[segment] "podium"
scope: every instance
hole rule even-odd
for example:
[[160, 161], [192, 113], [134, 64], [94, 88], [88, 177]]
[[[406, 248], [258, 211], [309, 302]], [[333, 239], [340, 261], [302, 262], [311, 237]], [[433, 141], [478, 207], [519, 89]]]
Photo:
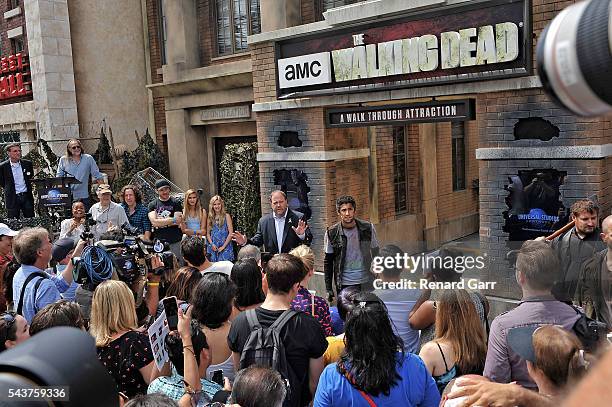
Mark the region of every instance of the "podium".
[[39, 215], [58, 213], [63, 217], [71, 217], [72, 198], [71, 185], [81, 183], [79, 180], [71, 176], [57, 177], [36, 179], [32, 179], [32, 183], [36, 186], [36, 190], [38, 198], [38, 211]]

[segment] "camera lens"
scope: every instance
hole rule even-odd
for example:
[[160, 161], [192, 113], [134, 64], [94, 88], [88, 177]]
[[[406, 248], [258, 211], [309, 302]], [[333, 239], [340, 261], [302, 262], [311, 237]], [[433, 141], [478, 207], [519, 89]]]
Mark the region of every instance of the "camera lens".
[[612, 36], [612, 17], [610, 9], [612, 4], [611, 0], [591, 0], [573, 5], [563, 10], [541, 34], [536, 51], [537, 69], [544, 88], [556, 102], [578, 115], [585, 116], [595, 116], [612, 112]]

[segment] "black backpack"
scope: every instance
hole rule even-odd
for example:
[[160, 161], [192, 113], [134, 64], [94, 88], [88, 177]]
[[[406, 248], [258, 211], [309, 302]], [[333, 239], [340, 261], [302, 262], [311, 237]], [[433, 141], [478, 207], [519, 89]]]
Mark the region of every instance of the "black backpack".
[[570, 305], [576, 312], [579, 316], [578, 320], [575, 323], [572, 328], [573, 331], [580, 340], [584, 346], [586, 351], [593, 353], [604, 340], [607, 334], [607, 326], [605, 323], [592, 319], [588, 317], [576, 307], [572, 305]]
[[[248, 367], [252, 365], [259, 365], [269, 367], [279, 373], [288, 384], [298, 380], [287, 361], [285, 353], [285, 348], [280, 336], [281, 331], [286, 324], [297, 312], [291, 309], [284, 311], [270, 327], [266, 328], [262, 327], [258, 320], [255, 309], [246, 311], [246, 316], [249, 326], [251, 332], [242, 351], [240, 361], [240, 369]], [[292, 398], [287, 385], [288, 392], [284, 402], [286, 402]]]

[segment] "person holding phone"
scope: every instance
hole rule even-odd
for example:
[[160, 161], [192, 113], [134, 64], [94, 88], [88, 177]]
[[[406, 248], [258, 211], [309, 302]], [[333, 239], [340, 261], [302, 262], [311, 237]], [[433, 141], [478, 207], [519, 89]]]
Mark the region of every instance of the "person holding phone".
[[[197, 321], [191, 319], [191, 307], [187, 308], [187, 313], [183, 312], [183, 307], [177, 307], [176, 297], [171, 297], [164, 300], [169, 326], [172, 331], [164, 340], [172, 367], [170, 376], [161, 376], [152, 381], [147, 390], [147, 394], [162, 393], [177, 402], [185, 393], [184, 381], [192, 387], [197, 387], [197, 383], [204, 393], [201, 397], [211, 401], [216, 393], [221, 390], [222, 386], [206, 379], [206, 370], [210, 363], [210, 352], [206, 337], [199, 327]], [[195, 358], [195, 365], [190, 370], [190, 365], [194, 365]], [[174, 306], [169, 303], [174, 300]]]

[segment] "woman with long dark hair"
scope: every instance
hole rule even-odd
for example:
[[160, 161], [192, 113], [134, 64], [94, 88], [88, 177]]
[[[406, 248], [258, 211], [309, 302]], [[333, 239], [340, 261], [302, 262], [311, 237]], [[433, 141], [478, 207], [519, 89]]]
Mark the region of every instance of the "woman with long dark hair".
[[362, 292], [356, 295], [353, 301], [353, 308], [346, 323], [345, 339], [346, 349], [339, 362], [327, 366], [320, 377], [313, 406], [374, 406], [412, 406], [437, 407], [441, 399], [434, 381], [420, 358], [413, 354], [404, 352], [404, 345], [402, 339], [394, 333], [386, 308], [379, 298], [371, 293]]
[[234, 302], [234, 306], [233, 317], [237, 316], [240, 312], [258, 307], [265, 299], [265, 295], [262, 286], [262, 272], [255, 259], [247, 258], [238, 261], [233, 265], [230, 277], [236, 286], [237, 292]]
[[207, 339], [211, 353], [211, 363], [207, 370], [207, 379], [212, 379], [213, 373], [217, 370], [223, 370], [223, 376], [233, 381], [235, 373], [232, 356], [232, 352], [229, 347], [227, 337], [231, 327], [230, 319], [236, 294], [236, 289], [235, 285], [226, 274], [215, 272], [208, 272], [201, 278], [192, 294], [191, 301], [193, 308], [193, 318], [197, 320]]

